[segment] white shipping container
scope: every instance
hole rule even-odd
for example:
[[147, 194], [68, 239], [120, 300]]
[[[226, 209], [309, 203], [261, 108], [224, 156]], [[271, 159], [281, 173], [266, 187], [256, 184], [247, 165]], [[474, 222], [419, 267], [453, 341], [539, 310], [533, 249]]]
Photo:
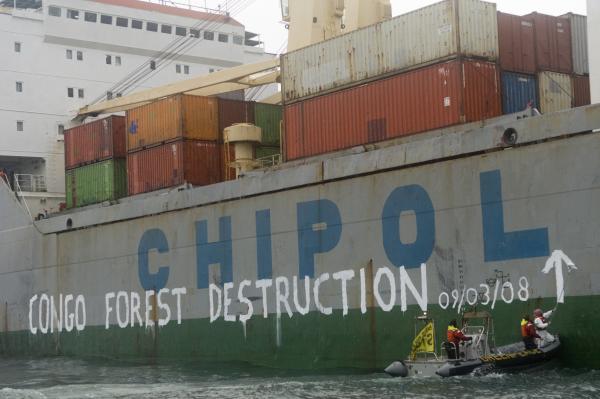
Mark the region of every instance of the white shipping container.
[[587, 16], [569, 13], [561, 16], [570, 20], [571, 28], [572, 52], [574, 73], [580, 75], [589, 74], [588, 45], [587, 22]]
[[333, 89], [355, 85], [364, 81], [450, 58], [460, 54], [472, 57], [479, 57], [493, 61], [498, 58], [498, 32], [496, 10], [496, 4], [477, 0], [446, 0], [353, 32], [291, 52], [282, 56], [282, 77], [284, 101], [288, 103], [304, 98], [324, 93]]
[[545, 71], [538, 74], [538, 79], [540, 103], [540, 109], [542, 113], [550, 113], [571, 108], [572, 108], [572, 100], [573, 96], [572, 83], [570, 75]]

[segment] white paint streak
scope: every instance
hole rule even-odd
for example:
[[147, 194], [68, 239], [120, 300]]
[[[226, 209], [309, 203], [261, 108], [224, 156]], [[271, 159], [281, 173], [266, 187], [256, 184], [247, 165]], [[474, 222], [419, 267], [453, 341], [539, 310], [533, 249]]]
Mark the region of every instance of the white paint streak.
[[279, 318], [281, 315], [281, 304], [283, 304], [286, 312], [289, 318], [292, 318], [293, 314], [289, 304], [289, 282], [287, 277], [281, 276], [276, 278], [275, 286], [276, 292], [276, 311]]
[[162, 318], [160, 316], [158, 322], [159, 328], [168, 324], [171, 318], [171, 311], [169, 306], [162, 301], [162, 295], [165, 294], [169, 294], [170, 290], [165, 288], [164, 288], [159, 291], [159, 292], [157, 296], [157, 304], [158, 308], [163, 310], [166, 314], [165, 318]]
[[131, 292], [131, 318], [130, 323], [131, 327], [135, 327], [135, 320], [137, 319], [139, 327], [143, 325], [143, 321], [141, 316], [140, 309], [141, 302], [139, 294], [136, 292]]
[[182, 287], [178, 288], [174, 288], [172, 291], [172, 295], [174, 295], [178, 298], [176, 299], [177, 305], [177, 323], [179, 326], [182, 322], [181, 301], [181, 295], [186, 295], [187, 291], [186, 287]]
[[347, 282], [354, 278], [355, 274], [354, 270], [343, 270], [333, 274], [333, 279], [341, 281], [342, 300], [343, 316], [346, 316], [348, 313], [348, 307], [347, 286]]
[[223, 289], [223, 316], [225, 321], [230, 322], [235, 322], [236, 320], [236, 316], [231, 314], [229, 314], [229, 308], [232, 302], [231, 298], [229, 296], [229, 292], [233, 287], [233, 282], [229, 282], [224, 284]]
[[272, 280], [270, 279], [263, 279], [261, 280], [257, 280], [255, 284], [256, 288], [260, 288], [262, 291], [262, 299], [263, 317], [266, 318], [268, 317], [267, 292], [267, 288], [272, 286]]
[[[116, 310], [115, 308], [117, 323], [120, 328], [126, 328], [129, 323], [129, 305], [128, 294], [124, 291], [119, 291], [116, 296]], [[121, 318], [121, 312], [122, 314], [121, 305], [121, 299], [124, 303], [125, 313], [125, 318], [123, 321]]]
[[[221, 311], [221, 306], [222, 294], [221, 290], [218, 286], [214, 284], [209, 284], [209, 296], [210, 318], [210, 323], [215, 321], [219, 318]], [[213, 299], [213, 294], [216, 293], [217, 295], [216, 305], [218, 305], [215, 312], [215, 302]]]
[[[374, 287], [374, 295], [377, 302], [379, 306], [383, 311], [388, 312], [392, 310], [395, 304], [396, 298], [396, 291], [395, 278], [391, 270], [386, 267], [382, 267], [377, 270], [373, 283]], [[388, 303], [385, 302], [382, 297], [380, 291], [380, 283], [383, 276], [387, 277], [390, 287], [390, 298]]]
[[314, 287], [313, 291], [315, 304], [316, 308], [323, 314], [328, 315], [332, 315], [332, 307], [324, 307], [321, 303], [319, 297], [319, 289], [321, 284], [329, 279], [330, 277], [329, 273], [324, 273], [318, 278], [314, 282]]
[[366, 293], [366, 282], [365, 269], [361, 267], [360, 272], [360, 303], [361, 313], [364, 314], [367, 312]]
[[306, 301], [305, 306], [301, 306], [299, 302], [298, 280], [297, 276], [293, 276], [293, 281], [294, 299], [293, 297], [295, 307], [298, 312], [302, 315], [308, 314], [310, 307], [310, 278], [307, 276], [304, 277], [304, 281], [305, 301]]
[[404, 267], [400, 267], [400, 285], [401, 307], [402, 312], [407, 311], [407, 301], [406, 294], [407, 288], [410, 290], [416, 300], [422, 311], [427, 311], [428, 301], [427, 279], [426, 264], [422, 263], [420, 268], [421, 276], [421, 295], [416, 289]]
[[145, 292], [145, 325], [147, 329], [150, 326], [154, 326], [154, 322], [155, 321], [150, 318], [150, 313], [153, 308], [151, 302], [150, 303], [150, 298], [155, 295], [154, 291], [150, 290], [146, 291]]
[[37, 334], [37, 327], [33, 327], [33, 303], [37, 301], [38, 295], [36, 294], [30, 298], [29, 305], [29, 313], [28, 317], [29, 321], [29, 329], [32, 334]]
[[247, 307], [247, 312], [244, 314], [240, 314], [239, 317], [240, 322], [244, 325], [244, 337], [246, 333], [246, 323], [252, 316], [254, 311], [252, 302], [248, 298], [244, 296], [243, 292], [244, 288], [251, 285], [251, 281], [247, 280], [243, 280], [240, 284], [238, 288], [238, 301], [246, 305]]

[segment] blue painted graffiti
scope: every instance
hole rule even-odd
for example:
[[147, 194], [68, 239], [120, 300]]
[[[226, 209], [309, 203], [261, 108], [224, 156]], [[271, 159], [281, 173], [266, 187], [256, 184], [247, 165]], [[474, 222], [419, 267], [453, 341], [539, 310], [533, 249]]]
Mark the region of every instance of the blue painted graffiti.
[[138, 247], [138, 273], [141, 286], [146, 290], [154, 290], [158, 291], [166, 286], [169, 276], [169, 266], [161, 266], [156, 273], [150, 273], [149, 268], [149, 259], [148, 255], [151, 250], [156, 250], [161, 254], [169, 252], [169, 247], [167, 239], [162, 230], [158, 229], [152, 229], [145, 232], [141, 238]]
[[550, 252], [549, 249], [548, 228], [542, 228], [510, 232], [505, 232], [501, 174], [499, 170], [480, 173], [480, 185], [481, 207], [483, 227], [484, 259], [488, 262], [548, 256]]
[[338, 243], [340, 239], [342, 231], [342, 222], [339, 210], [336, 204], [328, 199], [297, 203], [297, 217], [299, 264], [299, 277], [304, 278], [306, 275], [313, 279], [315, 272], [315, 268], [314, 255], [332, 250]]
[[[396, 188], [388, 197], [384, 206], [381, 219], [382, 223], [383, 245], [387, 256], [391, 263], [397, 267], [415, 268], [427, 262], [433, 251], [435, 240], [435, 212], [431, 199], [423, 187], [416, 185], [410, 185]], [[414, 212], [416, 217], [416, 240], [412, 243], [404, 243], [400, 235], [400, 220], [402, 212]]]
[[208, 242], [208, 222], [205, 220], [199, 221], [195, 223], [196, 231], [196, 248], [197, 270], [197, 287], [200, 289], [209, 287], [209, 265], [218, 263], [220, 267], [220, 284], [224, 283], [233, 282], [232, 261], [231, 218], [227, 216], [219, 218], [219, 240], [215, 242]]

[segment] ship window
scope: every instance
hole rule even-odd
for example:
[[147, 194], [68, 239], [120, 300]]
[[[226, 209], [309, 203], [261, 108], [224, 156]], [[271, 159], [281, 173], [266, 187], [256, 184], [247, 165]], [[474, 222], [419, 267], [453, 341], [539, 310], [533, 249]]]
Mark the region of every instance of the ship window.
[[67, 90], [68, 96], [69, 98], [73, 98], [74, 96], [74, 89], [72, 88], [68, 88]]
[[77, 51], [76, 57], [77, 55], [77, 60], [82, 61], [83, 59], [83, 55], [82, 51]]
[[162, 33], [171, 34], [172, 32], [172, 26], [170, 25], [163, 25], [165, 24], [161, 25], [161, 31]]
[[20, 51], [21, 53], [21, 42], [14, 42], [14, 51], [19, 53]]
[[158, 31], [158, 24], [153, 22], [147, 22], [146, 27], [146, 29], [147, 31], [156, 32]]
[[57, 128], [58, 128], [58, 135], [64, 135], [64, 131], [65, 129], [63, 124], [59, 124]]
[[143, 22], [139, 20], [136, 20], [132, 19], [131, 23], [131, 27], [134, 29], [142, 29], [143, 27]]
[[61, 8], [59, 7], [53, 6], [49, 6], [48, 9], [48, 13], [50, 16], [59, 17], [61, 16]]
[[16, 84], [16, 92], [22, 92], [23, 90], [23, 82], [19, 81], [17, 81]]
[[242, 45], [243, 43], [243, 37], [238, 35], [234, 35], [233, 38], [233, 43], [237, 45]]
[[107, 24], [112, 25], [112, 16], [106, 15], [101, 15], [100, 23], [101, 22], [103, 24]]
[[78, 97], [80, 98], [84, 98], [84, 89], [78, 89]]
[[88, 22], [91, 22], [96, 23], [97, 21], [97, 14], [95, 13], [89, 12], [85, 12], [84, 16], [84, 20]]
[[116, 25], [120, 27], [128, 27], [128, 19], [126, 18], [121, 17], [117, 17], [116, 20]]
[[68, 9], [67, 12], [67, 18], [72, 19], [79, 19], [79, 12], [78, 10], [74, 10]]
[[194, 29], [190, 29], [190, 37], [199, 38], [200, 36], [200, 30]]
[[120, 66], [121, 64], [121, 57], [119, 56], [115, 56], [115, 64], [116, 66]]
[[112, 56], [110, 55], [106, 55], [105, 61], [107, 65], [111, 65], [112, 63]]
[[203, 36], [205, 40], [214, 40], [214, 32], [210, 31], [204, 31], [204, 32]]
[[186, 36], [187, 34], [187, 29], [182, 27], [176, 27], [175, 32], [176, 35], [182, 36]]
[[68, 59], [72, 59], [73, 57], [73, 51], [71, 49], [67, 49], [66, 52], [66, 58]]
[[107, 100], [111, 100], [113, 97], [113, 93], [111, 91], [107, 91], [106, 96]]
[[16, 129], [18, 132], [22, 132], [24, 129], [24, 121], [16, 121]]
[[220, 42], [227, 43], [229, 40], [229, 36], [227, 34], [219, 33], [218, 37], [218, 41]]
[[184, 65], [184, 74], [189, 74], [190, 72], [190, 67], [188, 65]]
[[176, 69], [176, 73], [181, 73], [181, 66], [180, 64], [176, 64], [175, 69]]

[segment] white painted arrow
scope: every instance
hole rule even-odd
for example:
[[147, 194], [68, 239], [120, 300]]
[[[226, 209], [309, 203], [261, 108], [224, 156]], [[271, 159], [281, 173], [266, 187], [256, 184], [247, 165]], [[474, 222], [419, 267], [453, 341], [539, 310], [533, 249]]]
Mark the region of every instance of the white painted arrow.
[[542, 270], [543, 273], [548, 274], [554, 267], [556, 280], [557, 303], [564, 303], [564, 297], [565, 291], [564, 291], [563, 262], [567, 267], [567, 271], [570, 272], [573, 270], [578, 270], [574, 263], [563, 251], [559, 250], [554, 250], [551, 255], [547, 260], [545, 266]]

